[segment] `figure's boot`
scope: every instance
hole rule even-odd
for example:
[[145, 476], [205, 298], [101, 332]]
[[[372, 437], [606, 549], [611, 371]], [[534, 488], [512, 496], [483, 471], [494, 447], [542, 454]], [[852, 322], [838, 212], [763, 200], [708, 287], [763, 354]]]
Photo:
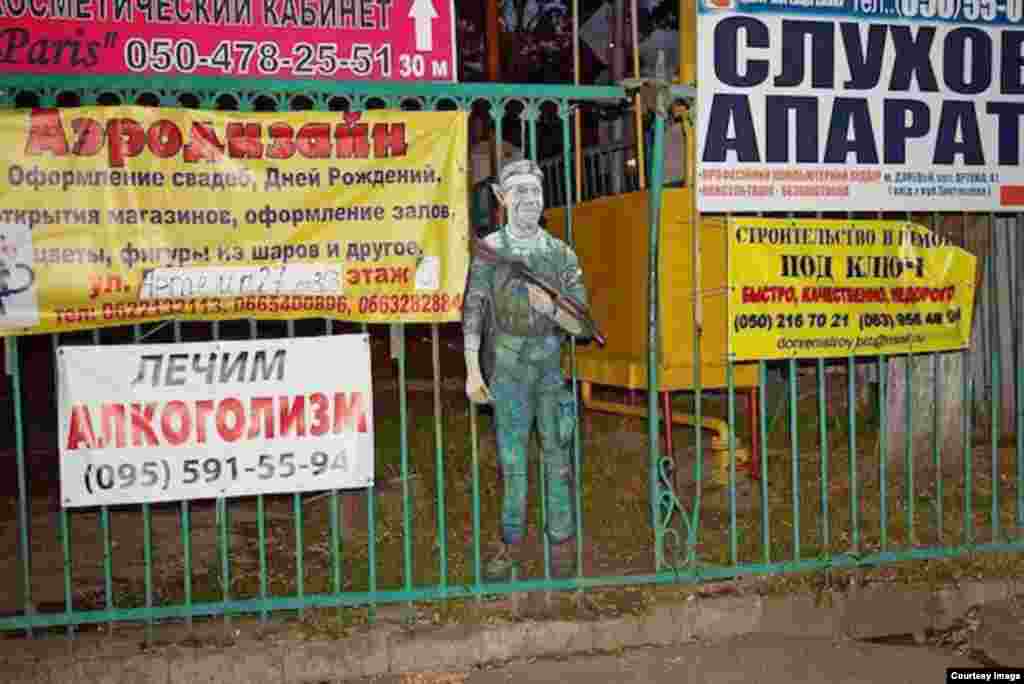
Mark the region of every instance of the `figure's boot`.
[[520, 565], [519, 558], [519, 545], [508, 544], [502, 543], [486, 565], [484, 569], [484, 579], [490, 582], [507, 582], [518, 578]]
[[552, 577], [559, 579], [566, 579], [574, 577], [577, 572], [576, 562], [577, 558], [577, 552], [575, 535], [561, 542], [551, 544], [551, 565]]

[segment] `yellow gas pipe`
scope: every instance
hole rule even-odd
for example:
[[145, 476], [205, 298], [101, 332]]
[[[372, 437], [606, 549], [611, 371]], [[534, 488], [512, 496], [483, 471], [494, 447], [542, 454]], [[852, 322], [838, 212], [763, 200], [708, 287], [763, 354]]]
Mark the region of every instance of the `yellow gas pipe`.
[[[713, 433], [711, 448], [713, 461], [712, 480], [720, 485], [728, 482], [729, 457], [728, 445], [729, 427], [727, 422], [718, 418], [703, 416], [700, 422], [700, 427]], [[581, 386], [581, 399], [584, 407], [591, 410], [607, 413], [644, 418], [648, 416], [644, 407], [593, 399], [591, 382], [582, 381]], [[673, 424], [696, 426], [697, 422], [694, 415], [673, 412], [671, 418]], [[748, 449], [737, 445], [736, 450], [736, 464], [746, 463], [749, 459]]]

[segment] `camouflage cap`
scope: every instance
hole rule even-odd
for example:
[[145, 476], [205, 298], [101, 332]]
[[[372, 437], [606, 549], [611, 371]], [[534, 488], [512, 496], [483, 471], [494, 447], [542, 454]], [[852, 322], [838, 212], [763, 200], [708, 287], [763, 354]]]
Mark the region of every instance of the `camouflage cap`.
[[530, 175], [535, 176], [538, 182], [543, 182], [543, 173], [539, 166], [533, 161], [529, 159], [523, 159], [507, 163], [502, 169], [499, 176], [499, 182], [501, 187], [505, 187], [508, 181], [515, 176]]

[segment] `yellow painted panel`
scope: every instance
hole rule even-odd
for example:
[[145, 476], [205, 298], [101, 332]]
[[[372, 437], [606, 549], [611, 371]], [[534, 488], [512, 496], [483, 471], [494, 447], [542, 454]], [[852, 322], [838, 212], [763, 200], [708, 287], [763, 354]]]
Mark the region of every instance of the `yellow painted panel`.
[[[592, 343], [577, 348], [579, 378], [597, 384], [639, 389], [647, 387], [647, 308], [648, 264], [647, 191], [601, 198], [573, 207], [574, 245], [582, 265], [593, 314], [609, 341], [603, 349]], [[694, 312], [692, 269], [692, 220], [689, 190], [685, 188], [664, 189], [660, 241], [661, 279], [659, 293], [662, 333], [659, 368], [659, 391], [692, 389], [694, 384], [693, 362]], [[722, 388], [726, 386], [727, 265], [725, 221], [708, 216], [701, 221], [703, 328], [700, 375], [702, 388]], [[735, 386], [745, 388], [757, 386], [757, 364], [743, 364], [735, 366]], [[561, 237], [565, 237], [565, 208], [547, 211], [549, 231]]]

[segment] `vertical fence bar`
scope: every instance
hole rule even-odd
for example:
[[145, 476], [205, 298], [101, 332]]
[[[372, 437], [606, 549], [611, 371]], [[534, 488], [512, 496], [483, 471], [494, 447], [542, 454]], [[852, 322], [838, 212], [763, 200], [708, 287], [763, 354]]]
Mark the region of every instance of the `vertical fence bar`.
[[999, 308], [998, 285], [999, 281], [997, 237], [995, 213], [988, 213], [989, 252], [991, 256], [988, 260], [988, 304], [989, 336], [992, 341], [990, 360], [992, 368], [989, 405], [991, 420], [989, 425], [991, 445], [992, 509], [991, 514], [992, 540], [997, 541], [999, 536], [999, 413], [1002, 390], [999, 363], [999, 354], [1002, 344], [999, 333]]
[[[296, 594], [300, 602], [298, 613], [301, 620], [305, 617], [305, 586], [304, 539], [303, 529], [304, 525], [304, 515], [302, 493], [295, 491], [292, 495], [295, 544], [296, 572]], [[289, 339], [295, 338], [295, 320], [286, 320], [286, 334]]]
[[[329, 532], [331, 544], [332, 592], [338, 596], [343, 590], [341, 548], [343, 536], [342, 527], [343, 522], [340, 513], [339, 489], [331, 489], [329, 499]], [[330, 336], [334, 334], [334, 323], [332, 319], [325, 319], [325, 336]], [[339, 623], [344, 620], [345, 608], [339, 605], [336, 611], [336, 616]]]
[[565, 202], [565, 192], [562, 186], [562, 179], [559, 173], [561, 164], [557, 162], [553, 164], [547, 164], [542, 169], [544, 176], [544, 184], [551, 186], [551, 206], [556, 207], [564, 206]]
[[[932, 356], [933, 400], [932, 448], [933, 464], [935, 471], [935, 495], [934, 508], [936, 533], [938, 542], [942, 542], [944, 535], [943, 481], [939, 442], [940, 424], [940, 389], [941, 359], [938, 352], [933, 352]], [[931, 213], [929, 220], [929, 226], [932, 232], [936, 231], [937, 214]]]
[[976, 379], [980, 387], [976, 387], [976, 392], [980, 390], [982, 396], [985, 396], [986, 389], [989, 385], [988, 368], [990, 337], [986, 332], [988, 325], [987, 321], [990, 314], [989, 310], [982, 300], [988, 276], [987, 272], [988, 264], [986, 260], [982, 265], [983, 269], [981, 288], [975, 293], [975, 314], [977, 318], [977, 335], [976, 356], [979, 361]]
[[[269, 619], [269, 612], [266, 606], [269, 594], [269, 576], [267, 548], [266, 508], [264, 494], [258, 494], [256, 498], [257, 510], [257, 529], [259, 576], [259, 588], [261, 603], [260, 618], [261, 624], [266, 624]], [[255, 339], [258, 335], [257, 322], [253, 319], [249, 319], [250, 338]], [[222, 576], [224, 571], [222, 567]]]
[[304, 543], [303, 524], [304, 518], [301, 492], [293, 494], [293, 507], [294, 529], [296, 548], [295, 552], [296, 558], [296, 590], [297, 596], [301, 602], [298, 611], [300, 619], [305, 617], [304, 549]]
[[829, 482], [829, 453], [827, 423], [825, 362], [823, 358], [817, 358], [818, 414], [820, 445], [820, 533], [822, 546], [826, 554], [831, 554], [830, 543]]
[[848, 421], [849, 430], [848, 439], [849, 461], [850, 496], [851, 542], [855, 553], [860, 547], [859, 492], [857, 446], [856, 390], [856, 370], [855, 357], [851, 354], [848, 358]]
[[[376, 600], [377, 584], [376, 561], [376, 522], [375, 499], [375, 484], [371, 483], [366, 489], [367, 524], [368, 542], [367, 552], [368, 572], [368, 590], [370, 594], [370, 602], [368, 608], [368, 620], [371, 625], [376, 621]], [[369, 325], [363, 321], [360, 325], [361, 332], [369, 337]]]
[[153, 630], [154, 622], [152, 611], [154, 605], [152, 543], [152, 525], [150, 503], [143, 503], [144, 542], [144, 561], [145, 569], [144, 573], [145, 595], [145, 604], [148, 612], [146, 630], [146, 643], [151, 643], [153, 639]]
[[539, 161], [539, 157], [537, 141], [537, 119], [541, 116], [540, 104], [534, 102], [528, 101], [525, 106], [523, 114], [526, 118], [529, 141], [529, 158], [535, 162]]
[[[907, 355], [905, 373], [905, 412], [906, 416], [905, 427], [905, 465], [904, 469], [905, 487], [905, 511], [907, 527], [907, 544], [912, 545], [917, 545], [915, 526], [915, 479], [913, 456], [913, 416], [912, 411], [913, 389], [913, 366], [914, 355], [911, 347]], [[911, 212], [906, 212], [905, 220], [909, 223], [913, 218]]]
[[440, 383], [441, 377], [439, 342], [439, 328], [437, 323], [432, 323], [431, 328], [432, 362], [433, 372], [433, 392], [435, 424], [435, 459], [437, 518], [437, 538], [439, 553], [439, 583], [442, 589], [446, 589], [448, 572], [447, 559], [448, 554], [447, 543], [444, 468], [444, 449], [442, 403]]
[[257, 509], [257, 530], [259, 573], [259, 590], [261, 602], [260, 621], [265, 624], [270, 616], [267, 609], [268, 589], [268, 564], [266, 544], [267, 539], [265, 501], [263, 495], [258, 495], [256, 499]]
[[[183, 552], [184, 580], [184, 598], [187, 611], [186, 622], [190, 629], [193, 625], [192, 605], [193, 599], [192, 574], [192, 553], [190, 507], [188, 500], [180, 502], [180, 515]], [[182, 343], [181, 329], [179, 321], [175, 320], [172, 324], [174, 343]]]
[[[376, 539], [375, 480], [366, 489], [367, 522], [368, 544], [367, 552], [368, 556], [368, 590], [370, 594], [370, 603], [368, 607], [368, 620], [371, 625], [376, 621], [376, 602], [377, 582], [376, 559]], [[368, 336], [369, 342], [369, 325], [364, 321], [360, 326], [362, 333]]]
[[228, 547], [230, 543], [230, 537], [228, 531], [227, 508], [227, 500], [222, 498], [217, 500], [217, 537], [220, 554], [220, 589], [224, 615], [224, 625], [229, 627], [231, 623], [231, 617], [227, 610], [227, 604], [231, 599], [231, 586], [230, 563]]
[[[995, 340], [993, 344], [992, 351], [992, 370], [993, 376], [991, 402], [991, 477], [992, 481], [991, 504], [991, 515], [992, 541], [997, 542], [1001, 539], [1000, 490], [999, 435], [1002, 387], [1001, 382], [1001, 375], [1000, 352]], [[993, 281], [996, 275], [993, 271]]]
[[989, 212], [990, 253], [991, 257], [988, 261], [989, 281], [988, 285], [989, 301], [991, 349], [991, 394], [990, 405], [991, 475], [992, 481], [991, 490], [991, 524], [993, 541], [998, 541], [1001, 536], [1001, 524], [999, 506], [1000, 491], [999, 470], [999, 435], [1001, 402], [1003, 389], [1001, 383], [1001, 342], [999, 310], [999, 286], [998, 265], [999, 261], [997, 243], [996, 215]]
[[[1024, 362], [1017, 364], [1016, 373], [1016, 481], [1016, 515], [1018, 528], [1024, 528]], [[1022, 530], [1018, 529], [1018, 534]]]
[[[229, 533], [230, 522], [226, 499], [222, 497], [217, 500], [216, 506], [217, 514], [217, 546], [220, 556], [220, 591], [224, 614], [224, 627], [229, 628], [231, 624], [231, 617], [227, 611], [227, 604], [231, 599], [231, 586], [230, 537]], [[220, 339], [220, 326], [214, 322], [211, 332], [215, 341]], [[180, 329], [176, 328], [176, 335], [180, 336]]]
[[1024, 527], [1024, 277], [1021, 273], [1024, 263], [1024, 213], [1017, 214], [1017, 229], [1014, 235], [1016, 242], [1018, 258], [1016, 272], [1016, 295], [1018, 311], [1016, 349], [1017, 354], [1016, 369], [1016, 422], [1015, 426], [1016, 438], [1016, 516], [1019, 535]]
[[[260, 595], [262, 603], [260, 614], [261, 623], [265, 624], [269, 619], [269, 611], [266, 607], [269, 594], [269, 563], [267, 551], [266, 501], [263, 493], [257, 495], [257, 532], [259, 549], [258, 553], [260, 568]], [[226, 552], [227, 543], [222, 543], [221, 575], [225, 593], [230, 586], [229, 565]], [[258, 339], [260, 334], [258, 320], [254, 318], [248, 318], [249, 339]], [[226, 504], [222, 510], [218, 506], [218, 518], [226, 523], [227, 509]], [[227, 600], [226, 592], [223, 599]]]
[[594, 157], [587, 157], [583, 164], [587, 170], [587, 191], [583, 194], [589, 199], [593, 198], [595, 194], [595, 187], [598, 185], [595, 179], [597, 175], [594, 170]]
[[[29, 538], [29, 526], [31, 522], [25, 460], [25, 441], [23, 419], [21, 369], [18, 340], [16, 336], [5, 338], [6, 370], [11, 379], [11, 385], [14, 415], [18, 498], [18, 540], [22, 579], [22, 589], [23, 607], [26, 618], [30, 618], [34, 615], [31, 580], [31, 548]], [[32, 627], [26, 627], [26, 634], [30, 639], [33, 635]]]
[[471, 543], [472, 551], [474, 584], [478, 598], [482, 593], [481, 589], [483, 578], [482, 574], [481, 551], [480, 471], [479, 463], [478, 425], [476, 404], [470, 401], [469, 406], [472, 471], [472, 539]]
[[571, 164], [571, 158], [566, 158], [559, 165], [558, 171], [561, 172], [558, 182], [561, 189], [559, 194], [565, 207], [572, 203], [573, 188], [566, 181], [566, 177], [571, 185], [572, 179], [572, 172], [570, 168], [569, 174], [564, 173]]
[[933, 455], [933, 466], [935, 470], [935, 522], [937, 538], [940, 543], [943, 539], [944, 515], [943, 498], [944, 494], [942, 470], [939, 443], [940, 421], [940, 389], [941, 359], [939, 353], [935, 352], [932, 356], [933, 374], [933, 437], [932, 441]]
[[[691, 278], [693, 285], [693, 313], [694, 317], [692, 366], [693, 372], [695, 426], [703, 425], [702, 383], [703, 302], [702, 293], [702, 244], [700, 226], [700, 214], [692, 180], [696, 175], [696, 168], [691, 157], [690, 165], [686, 167], [688, 176], [691, 180], [690, 204], [689, 209], [692, 217], [691, 246]], [[688, 531], [691, 536], [690, 543], [691, 552], [696, 556], [695, 547], [703, 492], [703, 431], [698, 427], [694, 432], [695, 443], [694, 488]], [[663, 149], [656, 158], [656, 166], [657, 176], [652, 175], [650, 191], [661, 193], [663, 184], [664, 154]], [[686, 130], [690, 140], [696, 140], [697, 136], [696, 120], [691, 119]], [[662, 125], [662, 142], [664, 134]]]
[[[339, 489], [331, 489], [328, 502], [329, 532], [331, 550], [330, 554], [331, 566], [331, 585], [333, 594], [338, 595], [342, 592], [343, 586], [341, 556], [341, 547], [343, 536], [341, 527], [342, 523], [339, 502]], [[326, 318], [324, 336], [330, 336], [334, 334], [334, 323], [332, 319]], [[339, 625], [344, 619], [345, 607], [339, 605], [336, 611], [336, 615]]]
[[[664, 118], [662, 113], [655, 111], [654, 124], [654, 138], [651, 185], [648, 198], [648, 274], [647, 309], [647, 366], [648, 456], [650, 511], [652, 526], [656, 536], [655, 561], [656, 569], [660, 570], [663, 564], [663, 535], [658, 515], [659, 469], [659, 419], [658, 396], [659, 330], [659, 264], [661, 205], [661, 188], [663, 177], [664, 149]], [[700, 420], [698, 416], [696, 434], [697, 443], [701, 442]], [[694, 280], [695, 296], [699, 291], [700, 283]], [[694, 254], [693, 259], [698, 260], [698, 255]]]
[[797, 411], [797, 382], [798, 366], [796, 358], [790, 358], [789, 363], [789, 415], [791, 442], [791, 471], [793, 515], [793, 561], [799, 561], [801, 556], [800, 535], [800, 474]]
[[[503, 120], [508, 108], [508, 103], [495, 99], [490, 102], [490, 114], [493, 120], [495, 129], [495, 139], [497, 142], [494, 148], [496, 158], [495, 163], [496, 173], [500, 174], [502, 157], [503, 139]], [[501, 204], [496, 202], [494, 216], [496, 220], [501, 221], [502, 217]], [[493, 182], [497, 183], [499, 177], [494, 177]], [[490, 213], [486, 218], [488, 222], [491, 218]], [[488, 193], [488, 188], [483, 191]], [[500, 228], [500, 225], [494, 228]]]
[[[548, 532], [548, 499], [549, 483], [547, 479], [547, 464], [544, 449], [539, 449], [539, 466], [538, 487], [540, 506], [541, 524], [540, 528], [542, 532], [544, 561], [544, 576], [546, 580], [551, 580], [551, 541]], [[541, 114], [540, 105], [530, 101], [526, 101], [522, 115], [526, 120], [529, 142], [529, 158], [536, 162], [539, 158], [537, 139], [537, 121]]]
[[[105, 506], [101, 506], [101, 533], [103, 541], [104, 553], [104, 571], [105, 603], [107, 611], [112, 615], [115, 605], [113, 597], [112, 560], [112, 542], [111, 537], [109, 509]], [[113, 632], [114, 620], [111, 616], [108, 627], [109, 631]]]
[[[145, 604], [148, 611], [152, 611], [154, 604], [153, 569], [151, 504], [147, 502], [142, 504], [144, 535], [144, 568]], [[151, 643], [153, 639], [154, 620], [151, 612], [147, 615], [146, 636], [146, 644]], [[138, 344], [141, 340], [141, 324], [132, 324], [133, 343]]]
[[878, 403], [879, 417], [879, 477], [880, 541], [880, 548], [883, 552], [888, 548], [888, 509], [887, 486], [888, 447], [887, 412], [887, 378], [888, 366], [885, 354], [879, 354], [878, 359], [879, 389]]
[[[573, 408], [576, 424], [573, 436], [573, 471], [576, 554], [576, 568], [578, 577], [583, 577], [583, 540], [581, 480], [582, 474], [582, 438], [581, 434], [582, 424], [579, 397], [577, 358], [577, 346], [575, 337], [570, 337], [570, 369], [573, 398]], [[573, 110], [567, 101], [563, 101], [561, 106], [563, 139], [563, 163], [565, 194], [566, 237], [569, 245], [575, 249], [573, 229], [573, 174], [570, 154], [572, 150], [570, 126], [570, 120]]]
[[771, 563], [771, 549], [770, 511], [768, 495], [768, 468], [767, 445], [768, 438], [767, 419], [767, 407], [766, 388], [768, 380], [767, 373], [767, 363], [762, 360], [759, 364], [759, 404], [760, 438], [761, 498], [762, 504], [761, 508], [762, 544], [763, 560], [765, 564]]
[[[73, 604], [72, 574], [73, 564], [71, 550], [71, 537], [67, 510], [61, 501], [59, 513], [59, 535], [63, 556], [63, 580], [65, 611], [68, 620], [67, 633], [67, 638], [74, 638], [75, 632], [75, 627], [71, 622], [71, 616], [74, 611]], [[58, 398], [60, 394], [60, 382], [59, 333], [52, 333], [51, 339], [54, 363], [54, 380]]]
[[[100, 507], [100, 522], [104, 553], [104, 559], [103, 564], [106, 608], [111, 617], [108, 624], [108, 634], [113, 632], [114, 622], [112, 615], [115, 607], [113, 592], [112, 552], [113, 548], [111, 533], [111, 521], [108, 507], [105, 505]], [[100, 329], [93, 329], [92, 334], [93, 346], [99, 346], [101, 342]]]
[[730, 530], [730, 557], [732, 565], [738, 565], [738, 534], [736, 512], [736, 450], [735, 427], [735, 390], [733, 361], [729, 359], [726, 363], [726, 371], [728, 418], [729, 480], [729, 508]]
[[972, 446], [973, 424], [973, 407], [975, 387], [974, 379], [967, 376], [967, 404], [964, 411], [965, 419], [965, 438], [964, 471], [965, 484], [964, 507], [964, 535], [967, 545], [973, 545], [975, 537], [973, 511], [973, 450]]
[[905, 378], [905, 412], [906, 416], [905, 425], [906, 432], [905, 439], [905, 462], [904, 466], [905, 490], [905, 513], [908, 544], [916, 545], [915, 520], [915, 499], [913, 451], [912, 433], [913, 429], [912, 402], [913, 374], [913, 354], [908, 352], [906, 361]]
[[375, 619], [376, 611], [377, 576], [376, 567], [376, 536], [375, 485], [371, 484], [367, 488], [367, 517], [368, 539], [368, 587], [370, 595], [369, 617], [372, 623]]
[[[1010, 339], [1010, 356], [1008, 360], [1012, 368], [1023, 360], [1019, 352], [1019, 329], [1021, 313], [1021, 308], [1019, 299], [1020, 285], [1020, 271], [1024, 266], [1024, 261], [1021, 257], [1022, 244], [1018, 236], [1021, 226], [1017, 217], [1013, 219], [1014, 223], [1012, 229], [1009, 224], [1010, 219], [1007, 217], [1007, 240], [1008, 286], [1006, 292], [1010, 317], [1010, 323], [1008, 327]], [[1010, 426], [1008, 424], [1005, 429], [1009, 430]]]
[[540, 527], [543, 550], [544, 576], [546, 580], [551, 580], [551, 558], [550, 539], [547, 533], [548, 505], [548, 484], [546, 476], [546, 458], [542, 448], [538, 452], [538, 497], [540, 506]]
[[[473, 589], [478, 601], [483, 595], [481, 588], [483, 581], [480, 557], [480, 461], [479, 444], [477, 438], [477, 427], [476, 404], [469, 400], [469, 440], [471, 479], [470, 504], [471, 514], [472, 538], [470, 544], [473, 561]], [[506, 105], [498, 100], [494, 99], [489, 101], [489, 113], [495, 124], [495, 144], [496, 167], [500, 169], [502, 154], [502, 120], [505, 114]], [[483, 222], [488, 222], [492, 217], [488, 215]], [[500, 220], [501, 213], [495, 215]]]
[[[473, 588], [478, 602], [482, 597], [483, 575], [480, 548], [480, 451], [476, 404], [469, 400], [469, 434], [472, 477], [471, 494], [472, 539], [470, 543], [473, 560]], [[489, 113], [495, 124], [495, 157], [495, 166], [500, 170], [502, 161], [503, 121], [509, 105], [498, 99], [491, 99], [489, 103]], [[501, 222], [500, 208], [495, 218]]]
[[[331, 550], [332, 591], [337, 597], [343, 590], [341, 559], [341, 536], [338, 490], [330, 491], [329, 504], [329, 518]], [[339, 606], [337, 610], [337, 617], [340, 622], [344, 616], [344, 606]]]
[[394, 324], [396, 332], [397, 347], [400, 430], [400, 462], [403, 500], [402, 509], [403, 544], [403, 578], [405, 591], [411, 591], [413, 584], [413, 547], [411, 514], [412, 516], [412, 504], [410, 499], [408, 437], [408, 417], [406, 363], [406, 337], [404, 324]]

